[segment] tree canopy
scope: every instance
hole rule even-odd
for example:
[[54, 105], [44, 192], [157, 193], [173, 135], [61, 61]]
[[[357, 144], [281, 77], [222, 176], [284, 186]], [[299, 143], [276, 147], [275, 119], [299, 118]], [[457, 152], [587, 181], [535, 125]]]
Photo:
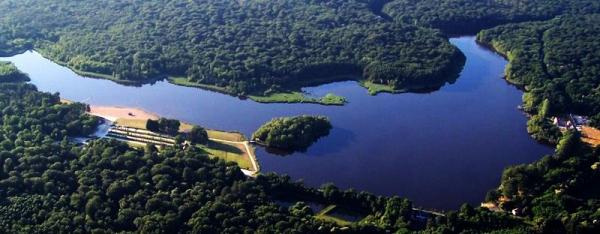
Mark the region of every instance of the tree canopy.
[[332, 127], [328, 119], [328, 118], [320, 116], [298, 116], [292, 117], [276, 118], [266, 123], [254, 132], [252, 139], [258, 141], [266, 146], [286, 150], [306, 150], [309, 146], [320, 138], [329, 134], [329, 132]]
[[234, 1], [211, 0], [203, 1], [171, 0], [121, 1], [70, 1], [11, 0], [0, 3], [0, 11], [4, 12], [0, 19], [0, 51], [5, 54], [32, 47], [50, 58], [86, 74], [126, 81], [143, 82], [167, 75], [187, 78], [189, 82], [214, 86], [228, 93], [241, 95], [262, 93], [268, 90], [285, 90], [342, 79], [367, 80], [400, 88], [416, 86], [439, 86], [440, 82], [455, 78], [464, 62], [464, 56], [436, 30], [405, 24], [398, 24], [371, 11], [379, 5], [366, 0], [301, 0], [266, 1], [256, 0]]
[[[584, 16], [565, 16], [548, 21], [511, 24], [483, 31], [478, 36], [478, 40], [509, 56], [510, 64], [507, 69], [507, 79], [516, 84], [527, 88], [524, 108], [529, 112], [550, 114], [575, 113], [600, 118], [600, 92], [598, 88], [600, 84], [600, 42], [597, 37], [600, 33], [600, 15], [586, 15]], [[598, 128], [600, 124], [595, 123]]]

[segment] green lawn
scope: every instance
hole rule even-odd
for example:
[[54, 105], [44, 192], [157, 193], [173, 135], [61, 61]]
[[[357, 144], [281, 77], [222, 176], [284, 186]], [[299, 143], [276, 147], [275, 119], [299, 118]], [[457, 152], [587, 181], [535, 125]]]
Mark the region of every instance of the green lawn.
[[233, 144], [229, 144], [211, 141], [205, 146], [201, 145], [197, 146], [199, 147], [211, 157], [215, 157], [229, 162], [233, 162], [237, 163], [239, 167], [243, 169], [247, 169], [252, 170], [252, 164], [247, 154], [242, 150], [238, 147], [244, 147], [240, 144], [239, 146]]

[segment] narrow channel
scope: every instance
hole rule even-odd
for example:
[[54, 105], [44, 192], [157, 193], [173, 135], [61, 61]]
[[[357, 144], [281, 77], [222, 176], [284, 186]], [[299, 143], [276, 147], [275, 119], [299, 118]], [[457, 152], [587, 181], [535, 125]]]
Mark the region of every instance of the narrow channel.
[[339, 82], [305, 89], [305, 91], [317, 95], [331, 92], [348, 98], [349, 104], [339, 107], [309, 104], [262, 104], [200, 89], [176, 86], [164, 81], [137, 87], [120, 85], [111, 81], [80, 77], [70, 70], [44, 58], [36, 52], [32, 51], [1, 60], [11, 61], [29, 75], [40, 91], [57, 92], [64, 98], [91, 104], [138, 107], [157, 114], [217, 129], [240, 131], [248, 136], [263, 123], [274, 117], [309, 114], [330, 116], [334, 128], [329, 136], [322, 139], [305, 152], [282, 156], [257, 149], [258, 158], [263, 173], [272, 172], [287, 174], [312, 186], [332, 182], [342, 188], [353, 188], [383, 195], [398, 195], [413, 200], [416, 206], [439, 209], [455, 209], [465, 202], [477, 205], [484, 197], [486, 192], [498, 185], [503, 168], [510, 165], [532, 162], [553, 150], [535, 142], [526, 132], [526, 116], [516, 108], [521, 102], [521, 91], [502, 80], [506, 61], [500, 56], [478, 45], [473, 37], [459, 37], [449, 40], [467, 56], [466, 65], [457, 81], [431, 93], [382, 94], [372, 97], [355, 82]]

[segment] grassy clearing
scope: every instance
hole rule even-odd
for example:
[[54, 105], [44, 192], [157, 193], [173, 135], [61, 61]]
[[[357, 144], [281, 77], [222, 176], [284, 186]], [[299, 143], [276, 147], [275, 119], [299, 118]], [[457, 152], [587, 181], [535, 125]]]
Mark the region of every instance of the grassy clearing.
[[233, 162], [237, 163], [240, 168], [245, 169], [252, 170], [252, 164], [250, 160], [249, 155], [245, 152], [245, 148], [243, 144], [234, 144], [211, 141], [205, 146], [201, 145], [197, 146], [211, 157], [215, 157], [229, 162]]
[[123, 126], [125, 127], [129, 127], [147, 130], [146, 127], [147, 120], [141, 119], [132, 119], [120, 118], [115, 121], [116, 126], [117, 125]]
[[241, 133], [233, 132], [229, 132], [214, 130], [207, 130], [207, 131], [209, 138], [217, 139], [222, 140], [229, 141], [233, 141], [237, 142], [246, 141], [246, 139]]
[[293, 92], [289, 92], [275, 93], [268, 96], [262, 96], [250, 95], [249, 98], [257, 102], [264, 103], [312, 103], [324, 105], [343, 105], [347, 102], [345, 98], [331, 93], [324, 96], [325, 97], [317, 98], [308, 97], [300, 92], [295, 91]]
[[361, 80], [360, 85], [367, 89], [370, 95], [375, 95], [379, 93], [397, 93], [401, 92], [401, 90], [397, 90], [393, 87], [388, 85], [378, 84], [374, 83], [370, 81], [362, 81]]
[[333, 211], [333, 210], [337, 208], [337, 206], [335, 205], [330, 205], [322, 210], [318, 213], [316, 214], [316, 218], [321, 220], [335, 223], [340, 226], [350, 226], [353, 222], [348, 221], [335, 217], [329, 215], [327, 214]]
[[168, 80], [171, 83], [176, 85], [180, 85], [182, 86], [200, 88], [210, 90], [218, 92], [227, 93], [226, 89], [225, 88], [213, 85], [202, 84], [194, 82], [189, 81], [186, 77], [169, 77]]

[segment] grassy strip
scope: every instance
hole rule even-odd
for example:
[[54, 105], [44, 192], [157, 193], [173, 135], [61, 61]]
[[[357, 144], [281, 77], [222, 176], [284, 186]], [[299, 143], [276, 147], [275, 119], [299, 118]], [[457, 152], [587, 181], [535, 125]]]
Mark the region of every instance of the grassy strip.
[[222, 93], [229, 94], [226, 89], [226, 88], [213, 85], [210, 85], [193, 82], [189, 81], [186, 77], [168, 77], [168, 81], [173, 84], [178, 85], [189, 87], [199, 88], [213, 91]]
[[243, 134], [236, 132], [229, 132], [217, 130], [207, 130], [207, 131], [209, 138], [217, 139], [222, 140], [239, 142], [246, 141], [246, 139], [243, 135]]
[[404, 92], [404, 90], [398, 90], [393, 88], [395, 87], [388, 85], [372, 83], [371, 81], [363, 80], [359, 82], [361, 86], [367, 89], [370, 95], [376, 95], [379, 93], [393, 93], [391, 94]]
[[301, 92], [293, 91], [295, 92], [275, 93], [268, 96], [262, 96], [250, 95], [249, 98], [257, 102], [262, 103], [311, 103], [325, 105], [343, 105], [347, 102], [345, 98], [340, 96], [335, 95], [330, 93], [320, 98], [316, 98], [308, 97]]
[[[249, 98], [257, 102], [262, 103], [312, 103], [326, 105], [344, 105], [346, 102], [346, 98], [332, 94], [327, 94], [326, 96], [319, 98], [313, 98], [305, 96], [303, 93], [296, 91], [291, 92], [285, 92], [275, 93], [268, 96], [254, 95], [249, 95]], [[186, 77], [169, 77], [168, 81], [173, 84], [182, 86], [199, 88], [213, 91], [227, 94], [231, 94], [225, 89], [227, 88], [217, 86], [198, 83], [189, 81]]]
[[115, 121], [116, 126], [117, 125], [121, 125], [120, 126], [135, 128], [147, 130], [146, 127], [147, 120], [141, 119], [130, 119], [120, 118]]

